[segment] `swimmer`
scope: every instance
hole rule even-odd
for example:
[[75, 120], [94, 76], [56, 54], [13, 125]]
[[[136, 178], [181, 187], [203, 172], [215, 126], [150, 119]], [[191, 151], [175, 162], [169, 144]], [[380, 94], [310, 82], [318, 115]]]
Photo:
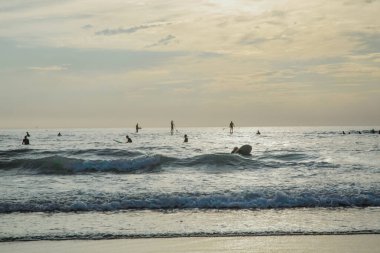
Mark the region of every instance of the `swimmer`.
[[29, 132], [26, 132], [26, 136], [29, 137], [30, 137], [30, 136]]
[[60, 132], [59, 132], [57, 136], [60, 136], [58, 137], [62, 136]]
[[22, 145], [29, 145], [30, 143], [29, 144], [29, 139], [27, 137], [27, 135], [26, 135], [23, 140], [22, 143]]
[[342, 133], [344, 136], [346, 134], [344, 130]]
[[186, 133], [184, 136], [184, 142], [187, 143], [188, 141], [188, 137]]
[[237, 153], [243, 155], [250, 155], [250, 154], [252, 150], [252, 146], [248, 145], [244, 145], [239, 148], [238, 147], [234, 147], [234, 148], [231, 153]]
[[258, 130], [256, 134], [256, 135], [260, 135], [261, 134], [259, 130]]
[[127, 134], [126, 139], [127, 139], [127, 143], [132, 143], [132, 140]]

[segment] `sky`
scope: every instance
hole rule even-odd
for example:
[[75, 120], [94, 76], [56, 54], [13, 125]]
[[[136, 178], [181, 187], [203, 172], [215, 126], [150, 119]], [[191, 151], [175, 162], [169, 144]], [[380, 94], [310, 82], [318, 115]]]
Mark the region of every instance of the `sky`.
[[227, 126], [232, 119], [236, 126], [288, 126], [355, 125], [380, 126], [380, 0], [146, 0], [0, 0], [0, 128], [132, 127], [138, 122], [143, 127], [168, 127], [173, 119], [178, 127], [207, 126]]

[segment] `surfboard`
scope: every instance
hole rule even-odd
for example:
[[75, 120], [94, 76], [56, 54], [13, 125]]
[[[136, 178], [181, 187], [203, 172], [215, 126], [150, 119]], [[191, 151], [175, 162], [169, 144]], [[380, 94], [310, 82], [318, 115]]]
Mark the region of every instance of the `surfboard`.
[[124, 143], [120, 141], [114, 139], [115, 142], [120, 143]]

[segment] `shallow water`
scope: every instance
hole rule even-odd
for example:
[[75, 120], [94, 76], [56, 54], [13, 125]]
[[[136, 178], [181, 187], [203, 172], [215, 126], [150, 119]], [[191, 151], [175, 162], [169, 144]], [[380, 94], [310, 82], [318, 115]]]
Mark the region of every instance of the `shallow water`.
[[[50, 239], [97, 238], [172, 236], [235, 234], [348, 233], [366, 232], [380, 233], [380, 135], [368, 133], [372, 127], [317, 127], [311, 128], [260, 128], [261, 136], [255, 135], [257, 128], [237, 128], [231, 136], [226, 128], [198, 128], [180, 129], [172, 136], [167, 129], [144, 129], [137, 134], [130, 129], [76, 129], [58, 130], [46, 129], [29, 131], [31, 145], [22, 147], [21, 142], [25, 130], [0, 130], [0, 240]], [[249, 143], [253, 148], [251, 156], [242, 156], [230, 153], [233, 147]], [[133, 143], [124, 143], [126, 133], [133, 139]], [[183, 143], [183, 134], [189, 135], [189, 143]], [[351, 131], [350, 135], [341, 135], [342, 130]], [[63, 136], [57, 137], [59, 130]]]

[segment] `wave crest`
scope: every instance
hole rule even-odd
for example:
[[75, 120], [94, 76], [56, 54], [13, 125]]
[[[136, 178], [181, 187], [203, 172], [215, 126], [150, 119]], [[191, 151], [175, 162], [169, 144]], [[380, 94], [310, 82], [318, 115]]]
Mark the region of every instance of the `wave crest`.
[[142, 156], [130, 159], [100, 160], [88, 160], [58, 156], [52, 156], [35, 159], [18, 159], [8, 162], [0, 162], [0, 168], [5, 169], [9, 169], [20, 168], [34, 171], [45, 174], [62, 174], [69, 173], [94, 172], [105, 172], [109, 171], [118, 172], [132, 172], [140, 169], [153, 168], [159, 165], [161, 161], [160, 156], [154, 155], [156, 156]]
[[325, 208], [338, 207], [367, 207], [369, 206], [380, 207], [380, 197], [375, 193], [369, 193], [357, 195], [352, 195], [347, 193], [338, 194], [330, 192], [305, 192], [299, 193], [278, 191], [270, 193], [253, 192], [229, 194], [189, 194], [150, 194], [139, 196], [128, 196], [124, 193], [114, 194], [105, 196], [93, 195], [82, 199], [75, 195], [70, 197], [46, 200], [30, 200], [23, 202], [19, 202], [5, 201], [0, 204], [0, 213], [19, 212], [54, 212], [97, 211], [138, 210], [161, 210], [184, 209], [266, 209], [289, 208], [310, 208], [321, 207]]

